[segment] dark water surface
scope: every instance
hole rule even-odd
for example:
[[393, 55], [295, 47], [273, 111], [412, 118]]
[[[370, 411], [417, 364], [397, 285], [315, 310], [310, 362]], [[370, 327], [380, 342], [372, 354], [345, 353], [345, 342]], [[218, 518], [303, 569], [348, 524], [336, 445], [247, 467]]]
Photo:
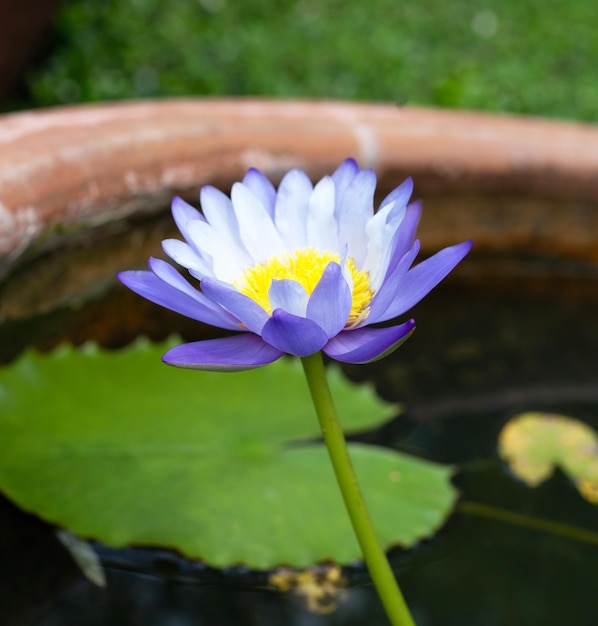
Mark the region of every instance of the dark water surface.
[[[562, 280], [538, 290], [521, 283], [517, 291], [488, 284], [449, 283], [428, 297], [414, 312], [419, 326], [414, 336], [398, 351], [380, 363], [344, 369], [352, 380], [373, 382], [382, 398], [403, 403], [403, 414], [377, 432], [365, 434], [363, 439], [456, 466], [454, 481], [461, 493], [461, 506], [471, 502], [598, 532], [598, 507], [583, 500], [567, 477], [559, 472], [541, 486], [532, 490], [510, 476], [496, 456], [498, 430], [510, 417], [522, 411], [537, 410], [564, 413], [598, 427], [598, 281], [590, 277], [578, 292]], [[157, 553], [100, 551], [107, 569], [107, 588], [95, 588], [80, 575], [47, 526], [0, 499], [0, 626], [332, 626], [383, 625], [387, 622], [363, 569], [356, 565], [346, 571], [352, 587], [336, 611], [322, 616], [308, 612], [296, 598], [265, 589], [265, 574], [238, 570], [225, 574]], [[392, 562], [418, 626], [595, 626], [598, 622], [598, 545], [467, 512], [458, 509], [438, 535], [409, 551], [393, 550]], [[129, 313], [130, 295], [115, 287], [89, 305], [85, 304], [0, 326], [5, 360], [19, 351], [17, 344], [31, 339], [48, 346], [62, 333], [81, 339], [83, 320], [109, 314], [118, 318], [125, 329], [110, 345], [123, 344], [138, 331], [138, 318]], [[150, 312], [144, 331], [157, 338], [176, 330], [193, 339], [194, 330], [189, 324], [138, 302], [138, 317]]]

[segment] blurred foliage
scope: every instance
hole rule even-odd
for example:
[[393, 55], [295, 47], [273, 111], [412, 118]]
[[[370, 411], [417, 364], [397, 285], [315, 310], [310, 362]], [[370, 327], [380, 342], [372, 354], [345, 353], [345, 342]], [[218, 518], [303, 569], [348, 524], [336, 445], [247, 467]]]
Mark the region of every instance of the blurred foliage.
[[598, 109], [598, 85], [595, 60], [598, 56], [596, 0], [485, 0], [398, 2], [394, 0], [285, 0], [89, 0], [71, 0], [58, 16], [51, 53], [28, 78], [29, 106], [43, 106], [71, 102], [187, 95], [252, 95], [355, 99], [519, 112], [591, 120], [595, 120]]

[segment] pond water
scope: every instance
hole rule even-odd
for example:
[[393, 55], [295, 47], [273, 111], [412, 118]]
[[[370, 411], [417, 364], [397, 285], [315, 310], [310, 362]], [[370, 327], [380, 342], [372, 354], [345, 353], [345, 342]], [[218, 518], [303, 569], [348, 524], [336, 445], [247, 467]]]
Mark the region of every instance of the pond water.
[[[595, 599], [598, 544], [527, 526], [522, 519], [542, 519], [589, 531], [598, 531], [598, 508], [584, 500], [561, 471], [535, 490], [512, 477], [496, 456], [498, 430], [511, 417], [523, 411], [538, 410], [567, 414], [598, 428], [598, 326], [595, 321], [598, 304], [598, 278], [592, 267], [526, 259], [504, 259], [497, 265], [474, 257], [471, 266], [495, 268], [483, 272], [457, 273], [416, 308], [417, 332], [402, 348], [380, 363], [344, 369], [348, 377], [358, 382], [373, 382], [383, 399], [402, 403], [403, 411], [391, 423], [361, 439], [455, 466], [454, 482], [462, 494], [457, 509], [440, 533], [413, 549], [392, 551], [392, 562], [418, 626], [519, 626], [575, 624], [591, 626], [598, 623], [598, 604]], [[266, 574], [238, 569], [222, 572], [183, 560], [172, 554], [144, 550], [114, 551], [96, 545], [107, 571], [107, 587], [101, 590], [85, 580], [55, 538], [51, 528], [0, 499], [0, 624], [8, 626], [201, 626], [323, 626], [382, 625], [387, 623], [364, 570], [356, 563], [347, 569], [350, 588], [335, 612], [317, 615], [307, 610], [299, 598], [265, 588]], [[191, 339], [211, 332], [154, 307], [108, 280], [95, 278], [102, 286], [88, 291], [85, 298], [65, 300], [20, 319], [6, 319], [0, 330], [1, 359], [8, 361], [29, 343], [47, 347], [66, 337], [78, 343], [91, 336], [112, 347], [123, 345], [140, 332], [157, 339], [176, 331]], [[498, 511], [521, 514], [522, 518], [502, 520]]]

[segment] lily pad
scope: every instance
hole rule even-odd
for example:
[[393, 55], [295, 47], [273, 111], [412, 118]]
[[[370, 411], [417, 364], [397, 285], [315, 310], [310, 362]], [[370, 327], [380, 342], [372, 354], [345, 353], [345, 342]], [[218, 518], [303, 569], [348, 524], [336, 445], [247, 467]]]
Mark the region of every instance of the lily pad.
[[[97, 539], [110, 546], [145, 545], [170, 548], [219, 568], [241, 563], [260, 570], [282, 564], [301, 568], [326, 559], [345, 564], [361, 557], [333, 476], [325, 447], [317, 440], [319, 430], [299, 361], [284, 359], [261, 369], [232, 374], [180, 370], [163, 365], [159, 359], [167, 346], [141, 342], [123, 351], [107, 352], [90, 345], [83, 350], [64, 348], [48, 356], [29, 352], [11, 367], [0, 371], [0, 489], [22, 507], [83, 537]], [[384, 546], [408, 545], [436, 531], [454, 504], [455, 493], [450, 484], [450, 469], [373, 446], [351, 443], [351, 453]], [[377, 427], [397, 410], [377, 399], [371, 388], [348, 383], [338, 370], [330, 369], [330, 382], [345, 429], [353, 430]]]
[[598, 435], [591, 427], [576, 419], [562, 415], [530, 412], [512, 418], [503, 428], [499, 436], [499, 454], [509, 465], [514, 474], [530, 486], [535, 487], [550, 477], [557, 466], [574, 481], [582, 496], [591, 502], [598, 503]]

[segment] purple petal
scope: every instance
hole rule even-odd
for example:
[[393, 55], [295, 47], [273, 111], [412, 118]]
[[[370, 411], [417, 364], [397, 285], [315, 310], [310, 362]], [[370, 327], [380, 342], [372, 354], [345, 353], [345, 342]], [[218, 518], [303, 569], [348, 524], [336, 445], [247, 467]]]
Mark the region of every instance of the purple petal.
[[287, 312], [297, 316], [305, 317], [309, 296], [304, 287], [296, 281], [288, 279], [279, 280], [273, 279], [268, 292], [268, 296], [272, 309], [282, 309]]
[[352, 158], [348, 158], [338, 167], [332, 175], [332, 178], [335, 184], [336, 190], [336, 195], [337, 209], [340, 200], [351, 183], [360, 170], [356, 161]]
[[269, 317], [267, 312], [254, 300], [238, 291], [235, 287], [216, 279], [206, 278], [201, 283], [201, 289], [209, 298], [228, 311], [240, 321], [249, 330], [255, 333], [260, 334], [263, 327]]
[[375, 294], [370, 304], [370, 309], [367, 318], [361, 325], [370, 325], [379, 322], [388, 308], [396, 297], [398, 287], [414, 261], [420, 249], [420, 243], [417, 239], [411, 248], [400, 260], [393, 272], [386, 278], [381, 286]]
[[308, 356], [322, 349], [328, 341], [326, 333], [312, 320], [290, 314], [280, 309], [276, 309], [262, 330], [262, 338], [271, 345], [286, 353], [301, 357]]
[[185, 316], [216, 327], [233, 330], [239, 330], [239, 322], [224, 310], [206, 306], [200, 298], [184, 292], [166, 282], [151, 272], [145, 271], [125, 271], [118, 274], [119, 280], [134, 292], [159, 305]]
[[243, 179], [243, 184], [247, 186], [261, 202], [271, 217], [273, 217], [276, 198], [276, 190], [268, 178], [260, 171], [254, 168], [250, 168]]
[[162, 359], [165, 363], [184, 368], [215, 371], [240, 371], [257, 368], [273, 362], [282, 356], [283, 352], [264, 342], [259, 336], [249, 333], [243, 333], [238, 335], [222, 338], [189, 343], [174, 347], [165, 354]]
[[416, 266], [403, 275], [397, 282], [394, 295], [391, 299], [388, 308], [376, 316], [375, 321], [383, 321], [395, 318], [409, 310], [434, 288], [438, 283], [442, 281], [467, 254], [471, 249], [473, 242], [467, 241], [450, 247], [445, 248]]
[[343, 332], [330, 340], [323, 350], [327, 355], [336, 360], [351, 363], [368, 363], [380, 359], [389, 354], [397, 348], [408, 338], [415, 328], [415, 320], [410, 320], [403, 324], [386, 328], [362, 328]]
[[350, 289], [343, 275], [339, 264], [331, 262], [325, 269], [309, 300], [307, 307], [307, 317], [323, 329], [329, 338], [339, 333], [346, 324], [351, 310], [352, 298]]
[[394, 270], [401, 258], [412, 248], [414, 241], [422, 210], [422, 204], [420, 200], [417, 200], [407, 206], [405, 214], [399, 226], [393, 243], [394, 247], [391, 259], [388, 265], [387, 275]]
[[[188, 282], [171, 264], [161, 259], [150, 257], [148, 263], [151, 270], [156, 276], [173, 287], [186, 294], [202, 305], [214, 311], [224, 314], [226, 314], [221, 308]], [[237, 320], [230, 316], [231, 320], [238, 324]]]

